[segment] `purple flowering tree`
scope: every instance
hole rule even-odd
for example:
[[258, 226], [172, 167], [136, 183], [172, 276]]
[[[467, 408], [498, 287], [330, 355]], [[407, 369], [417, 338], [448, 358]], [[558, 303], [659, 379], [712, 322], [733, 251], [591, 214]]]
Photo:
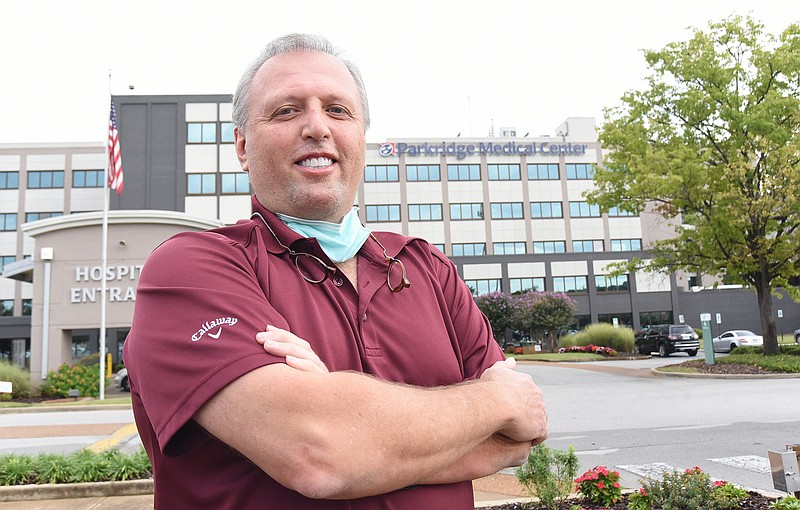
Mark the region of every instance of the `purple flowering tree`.
[[514, 296], [498, 291], [476, 296], [474, 299], [478, 307], [486, 316], [490, 323], [495, 340], [501, 345], [506, 330], [510, 325], [514, 312], [515, 300]]
[[527, 332], [531, 338], [535, 336], [541, 336], [544, 340], [542, 348], [546, 352], [555, 352], [558, 347], [559, 333], [574, 323], [574, 316], [576, 308], [575, 302], [567, 295], [562, 293], [542, 292], [528, 292], [518, 296], [514, 296], [514, 310], [510, 326], [518, 330]]

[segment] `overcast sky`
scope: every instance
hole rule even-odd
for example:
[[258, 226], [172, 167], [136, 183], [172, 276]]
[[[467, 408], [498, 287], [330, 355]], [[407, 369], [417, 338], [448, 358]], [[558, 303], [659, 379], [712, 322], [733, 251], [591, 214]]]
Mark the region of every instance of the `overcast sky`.
[[80, 142], [105, 140], [110, 89], [113, 94], [231, 94], [246, 65], [255, 58], [264, 44], [274, 37], [296, 31], [322, 34], [344, 50], [361, 68], [369, 94], [372, 122], [367, 141], [406, 137], [486, 136], [492, 127], [514, 126], [519, 134], [550, 135], [569, 116], [595, 117], [600, 124], [604, 107], [615, 106], [624, 92], [639, 87], [647, 69], [641, 52], [691, 37], [690, 26], [702, 29], [733, 14], [748, 15], [763, 23], [767, 32], [777, 35], [793, 22], [800, 22], [800, 2], [789, 0], [672, 0], [655, 2], [622, 0], [546, 2], [535, 1], [409, 0], [394, 2], [342, 0], [175, 1], [163, 0], [0, 0], [0, 143]]

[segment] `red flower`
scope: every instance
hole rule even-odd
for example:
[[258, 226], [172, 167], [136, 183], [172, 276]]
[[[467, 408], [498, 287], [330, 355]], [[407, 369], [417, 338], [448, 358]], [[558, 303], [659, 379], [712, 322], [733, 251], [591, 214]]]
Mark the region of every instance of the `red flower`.
[[605, 486], [605, 485], [602, 481], [597, 483], [597, 488], [602, 490]]

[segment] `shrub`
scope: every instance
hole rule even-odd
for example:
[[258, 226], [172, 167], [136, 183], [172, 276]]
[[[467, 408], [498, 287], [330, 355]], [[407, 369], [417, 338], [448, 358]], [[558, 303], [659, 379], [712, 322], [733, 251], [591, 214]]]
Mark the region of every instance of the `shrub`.
[[45, 382], [42, 386], [41, 391], [43, 395], [48, 396], [64, 398], [69, 396], [69, 389], [75, 389], [79, 390], [81, 396], [99, 397], [99, 372], [98, 365], [92, 365], [88, 366], [78, 365], [71, 367], [65, 364], [60, 367], [58, 371], [52, 371], [48, 373]]
[[582, 495], [592, 504], [599, 504], [605, 506], [610, 506], [616, 503], [622, 496], [621, 488], [619, 482], [620, 476], [618, 471], [609, 471], [605, 466], [597, 466], [575, 479], [578, 493]]
[[566, 348], [573, 346], [584, 346], [591, 345], [608, 347], [620, 352], [634, 352], [634, 331], [627, 327], [616, 327], [610, 324], [604, 323], [596, 323], [588, 326], [579, 332], [574, 334], [563, 337], [559, 343], [560, 346]]
[[142, 479], [151, 476], [152, 469], [144, 448], [140, 448], [138, 452], [128, 455], [114, 449], [96, 453], [86, 449], [77, 451], [67, 456], [56, 454], [40, 454], [35, 457], [23, 454], [7, 454], [0, 457], [0, 485], [91, 482]]
[[794, 496], [788, 495], [770, 504], [770, 509], [777, 510], [800, 510], [800, 500]]
[[526, 463], [516, 469], [516, 476], [529, 494], [537, 497], [542, 504], [549, 509], [554, 510], [558, 508], [558, 502], [565, 499], [572, 493], [572, 482], [578, 471], [578, 460], [571, 446], [567, 451], [548, 448], [545, 444], [539, 444], [532, 449]]
[[661, 480], [650, 480], [642, 482], [643, 488], [637, 493], [630, 495], [628, 509], [633, 510], [641, 510], [653, 507], [665, 510], [731, 510], [739, 508], [742, 501], [747, 498], [748, 494], [745, 490], [723, 481], [711, 482], [707, 474], [697, 467], [683, 471], [671, 471], [664, 474]]
[[12, 394], [0, 394], [1, 395], [10, 395], [6, 398], [11, 398], [26, 397], [30, 395], [31, 386], [30, 383], [30, 375], [28, 371], [13, 364], [5, 360], [0, 360], [0, 380], [7, 381], [12, 383]]
[[34, 463], [32, 458], [26, 455], [14, 454], [5, 454], [0, 457], [0, 485], [15, 485], [32, 483], [35, 479]]

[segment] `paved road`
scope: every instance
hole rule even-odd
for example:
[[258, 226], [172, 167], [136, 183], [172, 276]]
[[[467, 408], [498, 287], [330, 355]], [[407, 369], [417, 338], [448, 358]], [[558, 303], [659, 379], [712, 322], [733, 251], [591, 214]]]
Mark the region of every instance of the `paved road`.
[[800, 379], [704, 379], [655, 376], [649, 370], [654, 366], [685, 361], [686, 357], [678, 355], [665, 359], [568, 364], [522, 364], [521, 369], [531, 374], [543, 390], [547, 402], [551, 435], [547, 442], [549, 446], [564, 449], [571, 445], [576, 449], [583, 471], [597, 465], [613, 466], [621, 472], [624, 487], [637, 487], [642, 476], [657, 474], [666, 469], [682, 469], [699, 466], [715, 478], [766, 491], [774, 491], [767, 458], [767, 450], [783, 450], [787, 444], [800, 442]]

